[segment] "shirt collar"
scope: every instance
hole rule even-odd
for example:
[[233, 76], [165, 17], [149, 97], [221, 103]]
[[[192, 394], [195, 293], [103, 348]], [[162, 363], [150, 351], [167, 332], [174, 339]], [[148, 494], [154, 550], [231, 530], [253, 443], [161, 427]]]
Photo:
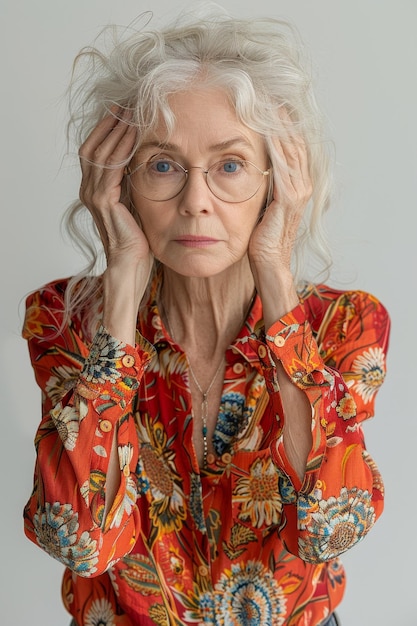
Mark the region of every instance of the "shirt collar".
[[[158, 345], [163, 345], [170, 344], [174, 350], [178, 351], [178, 347], [170, 336], [168, 330], [163, 323], [158, 306], [158, 296], [162, 280], [161, 272], [158, 272], [154, 278], [151, 285], [150, 292], [147, 304], [140, 309], [138, 320], [138, 329], [143, 336], [158, 349]], [[250, 363], [255, 364], [259, 362], [259, 357], [253, 347], [248, 340], [259, 336], [263, 331], [262, 304], [259, 296], [256, 294], [244, 323], [239, 333], [230, 346], [231, 352], [231, 359], [242, 357]]]

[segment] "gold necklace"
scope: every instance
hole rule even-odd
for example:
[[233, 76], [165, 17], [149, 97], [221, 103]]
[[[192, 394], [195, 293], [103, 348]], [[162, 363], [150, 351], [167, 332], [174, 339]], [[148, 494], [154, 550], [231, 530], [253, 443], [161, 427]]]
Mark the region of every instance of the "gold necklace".
[[[207, 424], [208, 416], [208, 395], [211, 390], [216, 379], [224, 362], [223, 356], [210, 383], [206, 390], [204, 392], [198, 381], [189, 360], [188, 361], [189, 370], [193, 380], [198, 390], [202, 396], [201, 411], [202, 429], [201, 429], [203, 441], [203, 467], [207, 468], [208, 446], [208, 428]], [[168, 330], [174, 342], [176, 342], [168, 316], [164, 306], [163, 309], [167, 323]]]
[[[208, 415], [208, 395], [224, 363], [224, 358], [222, 358], [210, 383], [205, 392], [203, 391], [195, 375], [190, 362], [188, 361], [189, 371], [198, 390], [202, 396], [201, 411], [202, 427], [203, 449], [203, 467], [207, 468], [208, 446], [208, 437], [207, 439], [208, 429], [207, 423]], [[167, 327], [172, 339], [176, 343], [175, 339], [166, 309], [161, 302], [161, 309], [163, 310], [167, 324]], [[244, 323], [248, 315], [254, 301], [256, 294], [256, 290], [254, 290], [252, 297], [242, 323]]]
[[208, 412], [208, 395], [217, 377], [224, 362], [224, 359], [222, 358], [212, 380], [204, 393], [195, 375], [190, 362], [188, 362], [189, 368], [191, 374], [195, 384], [202, 396], [201, 411], [202, 426], [203, 448], [203, 465], [204, 469], [207, 465], [208, 447], [208, 441], [207, 436], [208, 430], [207, 426]]

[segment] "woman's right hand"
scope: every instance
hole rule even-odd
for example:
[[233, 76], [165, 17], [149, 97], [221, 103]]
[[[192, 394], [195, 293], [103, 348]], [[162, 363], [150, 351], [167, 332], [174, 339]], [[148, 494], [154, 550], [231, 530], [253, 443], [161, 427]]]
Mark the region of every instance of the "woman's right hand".
[[132, 151], [136, 138], [137, 128], [129, 123], [130, 119], [121, 109], [117, 109], [103, 119], [94, 129], [80, 148], [79, 153], [82, 176], [80, 191], [80, 199], [91, 213], [101, 238], [106, 256], [108, 266], [120, 263], [123, 258], [127, 263], [149, 262], [149, 247], [146, 237], [134, 217], [121, 201], [122, 185], [125, 163]]
[[80, 199], [92, 215], [102, 241], [107, 261], [107, 268], [103, 276], [104, 299], [103, 308], [103, 323], [112, 335], [128, 343], [134, 343], [137, 313], [140, 301], [146, 289], [153, 265], [153, 256], [146, 237], [135, 218], [121, 200], [124, 165], [131, 154], [136, 140], [137, 128], [129, 123], [131, 119], [120, 109], [116, 109], [103, 119], [90, 134], [79, 150], [82, 178], [80, 190]]

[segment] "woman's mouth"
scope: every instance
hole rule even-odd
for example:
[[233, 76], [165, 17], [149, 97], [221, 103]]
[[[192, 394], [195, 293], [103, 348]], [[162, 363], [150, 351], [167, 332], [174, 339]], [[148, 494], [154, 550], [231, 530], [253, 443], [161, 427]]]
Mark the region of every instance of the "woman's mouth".
[[187, 247], [207, 247], [218, 243], [217, 239], [205, 236], [195, 235], [186, 235], [179, 237], [175, 238], [174, 241], [180, 245]]

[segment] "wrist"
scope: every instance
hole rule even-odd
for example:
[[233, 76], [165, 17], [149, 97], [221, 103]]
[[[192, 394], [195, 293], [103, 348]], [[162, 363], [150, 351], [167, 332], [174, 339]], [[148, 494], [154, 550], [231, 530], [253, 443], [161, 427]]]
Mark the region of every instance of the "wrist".
[[111, 335], [131, 345], [135, 344], [138, 309], [148, 284], [150, 273], [150, 268], [124, 264], [112, 265], [107, 268], [103, 275], [103, 324]]
[[253, 268], [253, 272], [256, 288], [262, 303], [263, 313], [265, 328], [269, 328], [274, 323], [292, 310], [300, 303], [291, 270], [279, 269], [270, 265], [261, 268]]

